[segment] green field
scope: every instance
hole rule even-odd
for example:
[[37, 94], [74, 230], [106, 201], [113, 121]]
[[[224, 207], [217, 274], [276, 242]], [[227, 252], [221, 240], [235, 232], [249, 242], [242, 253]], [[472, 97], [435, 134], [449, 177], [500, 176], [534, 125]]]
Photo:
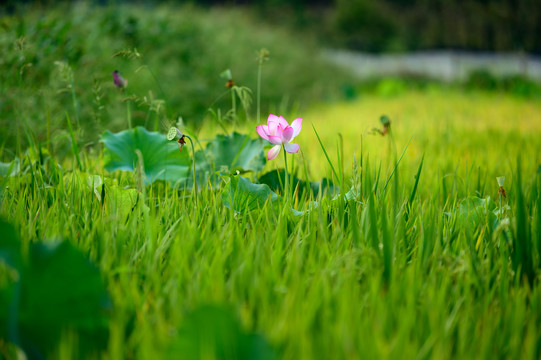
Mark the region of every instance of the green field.
[[[27, 358], [80, 359], [535, 359], [541, 358], [541, 104], [540, 99], [438, 86], [391, 95], [364, 93], [351, 100], [337, 100], [332, 93], [304, 92], [312, 101], [297, 106], [293, 89], [307, 87], [285, 78], [290, 94], [279, 94], [280, 72], [262, 67], [275, 78], [275, 84], [262, 82], [261, 120], [256, 115], [257, 86], [252, 86], [252, 107], [244, 108], [241, 97], [225, 88], [218, 75], [220, 91], [206, 83], [195, 103], [181, 105], [206, 121], [178, 124], [176, 107], [164, 101], [165, 111], [143, 106], [116, 90], [104, 65], [98, 78], [104, 93], [100, 120], [95, 123], [96, 87], [73, 85], [97, 83], [82, 61], [76, 61], [66, 91], [55, 92], [54, 61], [34, 59], [33, 82], [16, 80], [23, 64], [12, 49], [13, 65], [4, 60], [3, 105], [0, 158], [0, 358], [14, 359], [26, 352]], [[255, 126], [265, 123], [269, 113], [283, 114], [288, 121], [303, 117], [298, 154], [287, 154], [289, 191], [275, 171], [284, 169], [283, 148], [276, 160], [264, 160], [269, 143], [258, 139]], [[195, 150], [188, 141], [180, 153], [177, 144], [164, 140], [170, 126], [177, 126], [194, 140]], [[189, 7], [194, 23], [204, 18], [211, 34], [213, 20], [232, 15], [226, 11], [206, 14]], [[161, 74], [176, 68], [152, 66], [168, 97], [180, 90]], [[256, 79], [258, 66], [253, 58], [244, 70]], [[392, 121], [386, 135], [381, 135], [383, 114]], [[206, 92], [214, 116], [199, 105]], [[112, 49], [104, 59], [129, 46], [106, 44]], [[53, 21], [61, 27], [59, 12], [41, 19]], [[142, 84], [126, 88], [143, 98]], [[103, 16], [96, 11], [87, 20], [93, 25]], [[99, 58], [87, 45], [85, 59]], [[213, 101], [225, 90], [227, 95], [219, 105]], [[268, 30], [267, 39], [279, 39], [281, 35]], [[170, 17], [163, 9], [148, 16]], [[16, 24], [21, 19], [3, 18], [4, 24]], [[143, 86], [156, 87], [150, 75]], [[504, 198], [496, 178], [503, 177]], [[18, 38], [8, 31], [2, 41]], [[136, 65], [126, 75], [133, 82]], [[207, 68], [223, 70], [220, 63]]]

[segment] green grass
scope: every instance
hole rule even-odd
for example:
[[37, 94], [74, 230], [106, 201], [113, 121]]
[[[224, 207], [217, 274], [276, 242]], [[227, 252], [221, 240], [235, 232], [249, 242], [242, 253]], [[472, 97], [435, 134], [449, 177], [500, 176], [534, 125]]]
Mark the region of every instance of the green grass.
[[[24, 176], [8, 178], [1, 197], [1, 214], [16, 226], [25, 245], [40, 239], [66, 238], [98, 265], [113, 302], [108, 346], [100, 358], [153, 358], [167, 349], [188, 311], [204, 303], [230, 304], [246, 329], [264, 334], [282, 359], [422, 358], [538, 358], [541, 338], [539, 274], [538, 219], [541, 176], [535, 169], [539, 162], [539, 104], [477, 93], [474, 98], [460, 93], [425, 94], [417, 93], [390, 99], [368, 98], [352, 103], [320, 108], [306, 114], [304, 128], [298, 138], [313, 177], [332, 173], [308, 124], [313, 121], [331, 158], [338, 130], [344, 135], [345, 182], [359, 188], [357, 198], [343, 201], [320, 198], [318, 207], [297, 218], [267, 207], [239, 215], [221, 205], [221, 189], [202, 188], [199, 206], [189, 194], [175, 191], [162, 182], [147, 187], [140, 202], [127, 212], [116, 211], [113, 204], [102, 205], [87, 183], [87, 174], [103, 174], [100, 156], [80, 151], [87, 173], [78, 171], [75, 161], [57, 167], [54, 157], [34, 158], [28, 155]], [[473, 229], [461, 224], [455, 208], [466, 196], [498, 196], [495, 175], [505, 175], [510, 223], [496, 229], [486, 220]], [[396, 153], [389, 137], [365, 135], [361, 154], [360, 137], [364, 129], [376, 125], [381, 108], [390, 116]], [[136, 188], [137, 173], [104, 174], [124, 188]], [[512, 237], [516, 230], [519, 242], [526, 242], [531, 252], [515, 265]], [[65, 337], [55, 357], [73, 358], [73, 338]], [[393, 179], [389, 178], [395, 162], [409, 138], [413, 138]], [[517, 275], [525, 260], [534, 271], [531, 283]], [[415, 196], [411, 196], [422, 155], [424, 162]], [[522, 154], [521, 182], [517, 181], [516, 155]], [[348, 162], [355, 151], [357, 155], [356, 175]], [[410, 208], [407, 221], [404, 216], [406, 202]], [[307, 208], [307, 202], [297, 202], [297, 208]], [[301, 155], [294, 155], [298, 167]]]
[[[17, 302], [19, 284], [30, 284], [25, 267], [32, 267], [35, 244], [52, 244], [64, 238], [97, 267], [111, 301], [104, 314], [108, 331], [103, 348], [86, 335], [89, 328], [65, 328], [60, 339], [42, 355], [47, 358], [70, 359], [83, 357], [80, 348], [95, 344], [87, 358], [116, 359], [194, 358], [174, 350], [188, 346], [182, 336], [194, 313], [205, 304], [226, 305], [247, 334], [262, 334], [280, 359], [481, 359], [505, 358], [538, 359], [541, 355], [541, 122], [541, 104], [536, 98], [526, 99], [502, 94], [434, 88], [385, 95], [367, 94], [349, 102], [313, 104], [305, 110], [282, 110], [288, 121], [303, 116], [303, 129], [297, 138], [301, 151], [287, 157], [288, 165], [299, 178], [311, 181], [332, 177], [339, 194], [278, 200], [251, 211], [235, 211], [224, 206], [222, 195], [229, 186], [200, 186], [197, 198], [189, 191], [175, 189], [162, 180], [143, 186], [144, 165], [138, 160], [134, 171], [107, 173], [103, 148], [83, 141], [91, 87], [68, 93], [61, 104], [47, 85], [2, 82], [2, 90], [41, 98], [11, 96], [7, 101], [18, 128], [1, 128], [0, 216], [14, 225], [22, 244], [20, 270], [9, 255], [9, 240], [0, 239], [0, 306], [0, 318], [0, 357], [14, 357], [15, 347], [9, 344], [16, 321], [30, 321], [13, 309], [26, 306], [25, 290]], [[196, 141], [204, 142], [222, 131], [222, 124], [209, 120], [190, 133]], [[127, 127], [124, 105], [105, 102], [103, 112], [119, 113], [119, 120], [99, 126], [114, 129]], [[214, 331], [229, 340], [230, 325], [221, 334], [218, 316], [201, 325], [203, 338]], [[374, 131], [383, 113], [391, 119], [390, 132], [383, 137]], [[501, 210], [496, 176], [505, 176], [506, 197]], [[60, 286], [46, 295], [47, 305], [70, 292]], [[255, 120], [236, 127], [255, 138]], [[199, 358], [238, 358], [212, 355], [212, 340], [202, 341], [210, 356]], [[90, 75], [80, 70], [72, 82], [91, 82]], [[284, 167], [281, 155], [261, 171]], [[5, 164], [18, 156], [21, 168]], [[273, 108], [262, 98], [262, 114]], [[105, 179], [105, 186], [97, 185], [98, 175]], [[300, 212], [293, 215], [288, 204]], [[163, 7], [159, 16], [168, 17]], [[56, 307], [51, 313], [64, 313]], [[257, 74], [256, 62], [251, 73]]]
[[[352, 159], [353, 153], [360, 154], [361, 144], [361, 136], [365, 154], [369, 153], [379, 159], [386, 159], [403, 149], [410, 139], [413, 139], [405, 156], [405, 160], [419, 161], [423, 153], [427, 153], [426, 164], [430, 168], [452, 172], [456, 169], [463, 174], [471, 165], [475, 169], [480, 166], [492, 182], [498, 174], [510, 174], [519, 154], [528, 158], [527, 165], [529, 171], [534, 171], [541, 161], [539, 133], [541, 129], [541, 124], [538, 119], [541, 102], [513, 98], [505, 95], [489, 94], [480, 92], [470, 93], [449, 90], [433, 91], [414, 91], [393, 97], [381, 97], [374, 95], [363, 96], [359, 100], [331, 106], [321, 106], [303, 114], [307, 120], [313, 122], [320, 134], [325, 134], [325, 141], [332, 149], [338, 138], [336, 133], [341, 133], [344, 139], [345, 163]], [[391, 118], [394, 143], [389, 138], [368, 134], [373, 127], [381, 128], [378, 118], [383, 114], [387, 115]], [[313, 137], [305, 138], [304, 146], [313, 143]], [[324, 162], [317, 162], [318, 176], [322, 171], [318, 164], [325, 166]], [[418, 168], [414, 166], [408, 169], [413, 173]]]

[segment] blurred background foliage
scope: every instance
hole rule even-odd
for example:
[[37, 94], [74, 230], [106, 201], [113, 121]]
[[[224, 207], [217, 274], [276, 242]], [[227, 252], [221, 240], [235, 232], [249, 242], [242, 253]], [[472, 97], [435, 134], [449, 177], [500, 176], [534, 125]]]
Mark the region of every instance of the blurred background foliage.
[[[133, 124], [155, 128], [154, 124], [167, 127], [181, 116], [185, 122], [196, 128], [208, 114], [209, 107], [224, 114], [231, 108], [230, 90], [225, 87], [226, 81], [219, 74], [230, 68], [235, 85], [251, 88], [253, 101], [249, 114], [254, 117], [258, 64], [255, 52], [265, 47], [270, 53], [270, 59], [263, 64], [261, 96], [262, 114], [272, 111], [282, 112], [315, 102], [335, 97], [345, 76], [320, 59], [316, 42], [309, 37], [298, 37], [291, 34], [281, 25], [274, 26], [262, 23], [249, 13], [236, 8], [219, 8], [205, 9], [189, 4], [177, 6], [113, 5], [102, 6], [88, 3], [62, 4], [52, 7], [42, 4], [14, 6], [14, 11], [4, 7], [5, 14], [0, 19], [0, 92], [1, 126], [6, 137], [6, 148], [14, 146], [18, 127], [23, 142], [31, 134], [40, 142], [56, 138], [68, 139], [65, 130], [67, 112], [83, 143], [93, 144], [104, 129], [117, 131], [126, 127], [126, 98], [130, 99]], [[128, 81], [126, 94], [114, 86], [111, 73], [117, 68]], [[239, 106], [239, 117], [245, 113]], [[55, 141], [55, 146], [62, 146], [61, 142]]]
[[[449, 49], [541, 53], [541, 2], [534, 0], [448, 0], [444, 1], [432, 0], [260, 0], [124, 1], [102, 0], [74, 2], [9, 0], [0, 5], [0, 125], [5, 139], [2, 144], [7, 150], [14, 150], [15, 145], [35, 141], [69, 149], [71, 138], [67, 132], [67, 114], [74, 126], [78, 142], [84, 146], [95, 144], [103, 130], [117, 131], [126, 128], [126, 100], [129, 99], [134, 126], [143, 125], [152, 130], [167, 128], [180, 117], [191, 127], [197, 129], [210, 114], [208, 108], [223, 116], [231, 107], [231, 96], [220, 73], [230, 68], [235, 85], [251, 88], [253, 101], [248, 112], [238, 107], [239, 118], [255, 117], [257, 73], [256, 51], [266, 47], [270, 53], [270, 60], [264, 63], [262, 73], [261, 114], [272, 112], [297, 115], [303, 108], [322, 101], [355, 97], [361, 92], [375, 89], [376, 93], [395, 91], [396, 80], [378, 79], [363, 84], [321, 59], [320, 49], [324, 47], [376, 52], [392, 52], [431, 49]], [[510, 92], [519, 96], [538, 97], [541, 92], [538, 85], [524, 78], [499, 79], [481, 71], [469, 77], [465, 87]], [[110, 73], [117, 68], [129, 82], [126, 94], [114, 87]]]
[[[147, 6], [155, 4], [193, 4], [205, 7], [217, 6], [241, 6], [257, 12], [261, 20], [271, 24], [286, 24], [297, 29], [313, 31], [325, 45], [374, 52], [397, 51], [442, 48], [493, 51], [521, 51], [540, 54], [541, 49], [541, 3], [537, 0], [313, 0], [227, 0], [127, 1], [95, 0], [99, 4], [136, 3]], [[14, 10], [21, 1], [8, 0], [6, 8]], [[52, 0], [36, 1], [44, 5], [57, 4]], [[22, 3], [33, 3], [31, 0]]]
[[[410, 51], [425, 49], [454, 49], [484, 51], [522, 51], [541, 54], [541, 10], [541, 2], [536, 0], [320, 0], [316, 1], [300, 0], [256, 0], [242, 3], [252, 3], [262, 13], [271, 14], [273, 20], [288, 18], [296, 27], [313, 30], [327, 46], [342, 47], [371, 52]], [[206, 3], [239, 3], [232, 1], [206, 1]]]
[[431, 49], [456, 49], [482, 51], [523, 51], [533, 53], [541, 53], [541, 39], [538, 35], [541, 31], [541, 2], [534, 0], [357, 0], [336, 0], [330, 30], [337, 45], [343, 45], [351, 48], [377, 52]]

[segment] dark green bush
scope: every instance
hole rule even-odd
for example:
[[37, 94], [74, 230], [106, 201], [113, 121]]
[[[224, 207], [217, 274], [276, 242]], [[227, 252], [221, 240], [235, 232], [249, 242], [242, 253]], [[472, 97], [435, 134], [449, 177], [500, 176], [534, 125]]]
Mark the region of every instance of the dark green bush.
[[487, 70], [477, 70], [470, 73], [465, 83], [465, 87], [472, 89], [488, 90], [490, 91], [497, 90], [498, 86], [498, 79], [491, 73]]
[[541, 86], [535, 82], [521, 75], [510, 75], [502, 77], [498, 77], [486, 70], [478, 70], [471, 73], [465, 83], [465, 87], [469, 89], [491, 91], [497, 91], [511, 94], [520, 97], [531, 98], [533, 97], [541, 97]]

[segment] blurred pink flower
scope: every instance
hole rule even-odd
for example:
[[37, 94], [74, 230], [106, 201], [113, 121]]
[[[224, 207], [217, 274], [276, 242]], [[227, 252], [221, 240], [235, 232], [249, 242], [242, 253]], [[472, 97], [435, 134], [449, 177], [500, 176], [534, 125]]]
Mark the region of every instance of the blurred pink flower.
[[113, 80], [115, 85], [119, 88], [125, 88], [127, 85], [127, 80], [123, 78], [120, 74], [118, 70], [115, 70], [113, 73]]
[[256, 127], [258, 134], [264, 139], [275, 145], [267, 152], [267, 159], [270, 160], [276, 158], [280, 151], [280, 148], [283, 146], [286, 152], [293, 153], [297, 153], [299, 149], [299, 145], [291, 142], [300, 132], [302, 127], [302, 118], [295, 119], [290, 125], [282, 116], [279, 117], [270, 113], [268, 118], [267, 125], [260, 125]]

